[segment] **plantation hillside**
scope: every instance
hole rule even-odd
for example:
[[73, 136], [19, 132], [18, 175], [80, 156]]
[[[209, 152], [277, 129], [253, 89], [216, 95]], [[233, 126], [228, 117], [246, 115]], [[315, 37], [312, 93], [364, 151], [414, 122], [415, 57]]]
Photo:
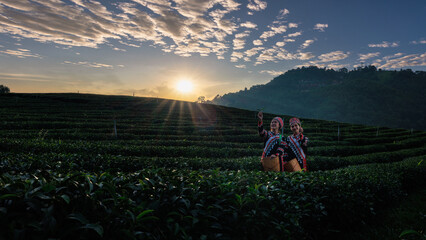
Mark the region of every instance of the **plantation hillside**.
[[[378, 214], [399, 203], [409, 193], [426, 189], [426, 132], [422, 131], [367, 126], [301, 118], [305, 134], [309, 139], [308, 172], [287, 173], [261, 172], [260, 157], [264, 145], [257, 132], [256, 112], [221, 106], [152, 98], [74, 94], [10, 94], [0, 95], [0, 239], [270, 239], [306, 239], [341, 238], [354, 229], [364, 228], [377, 219]], [[420, 227], [412, 225], [412, 229], [417, 232], [424, 231], [425, 222], [417, 221]], [[266, 125], [275, 115], [265, 114]], [[290, 134], [287, 126], [284, 133]], [[290, 116], [284, 116], [286, 123]]]
[[290, 114], [302, 117], [354, 123], [376, 126], [383, 126], [410, 129], [426, 130], [426, 96], [424, 90], [426, 86], [426, 72], [406, 70], [395, 71], [377, 70], [374, 66], [360, 67], [351, 71], [344, 68], [337, 71], [330, 69], [323, 69], [312, 66], [290, 70], [263, 85], [256, 85], [250, 88], [234, 93], [229, 93], [222, 96], [217, 96], [212, 102], [216, 104], [253, 110], [262, 109], [267, 112], [283, 114]]

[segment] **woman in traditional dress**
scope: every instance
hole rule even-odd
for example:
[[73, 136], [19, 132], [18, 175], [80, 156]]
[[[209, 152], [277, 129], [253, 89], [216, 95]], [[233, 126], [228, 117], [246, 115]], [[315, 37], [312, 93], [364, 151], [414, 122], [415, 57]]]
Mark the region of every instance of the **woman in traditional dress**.
[[303, 128], [301, 127], [301, 123], [299, 119], [297, 118], [291, 118], [289, 121], [290, 128], [292, 132], [292, 135], [288, 136], [286, 140], [287, 144], [294, 154], [295, 157], [300, 167], [298, 170], [296, 167], [295, 171], [301, 170], [306, 171], [307, 171], [307, 167], [306, 158], [307, 154], [308, 138], [303, 135]]
[[259, 111], [258, 116], [258, 127], [259, 135], [263, 138], [264, 142], [264, 148], [261, 159], [262, 166], [265, 171], [284, 171], [284, 162], [287, 156], [284, 148], [285, 143], [282, 138], [283, 128], [283, 122], [282, 118], [278, 117], [273, 118], [270, 124], [270, 131], [266, 131], [263, 126], [263, 113]]

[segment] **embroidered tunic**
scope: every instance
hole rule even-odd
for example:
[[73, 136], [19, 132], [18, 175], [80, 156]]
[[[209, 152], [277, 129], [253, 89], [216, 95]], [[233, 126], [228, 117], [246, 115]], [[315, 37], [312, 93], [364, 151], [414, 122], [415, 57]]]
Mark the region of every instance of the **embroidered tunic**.
[[287, 144], [294, 154], [302, 169], [303, 168], [305, 172], [307, 169], [306, 157], [307, 155], [307, 146], [304, 146], [308, 143], [308, 138], [306, 137], [301, 133], [300, 134], [295, 136], [293, 135], [288, 136], [286, 140]]
[[[272, 155], [278, 155], [280, 164], [280, 171], [284, 171], [284, 163], [289, 160], [294, 158], [294, 156], [287, 143], [285, 139], [282, 139], [281, 135], [278, 133], [276, 134], [270, 131], [266, 131], [263, 127], [263, 122], [258, 122], [258, 128], [259, 134], [264, 140], [264, 147], [262, 155], [262, 158], [271, 156]], [[290, 157], [289, 155], [290, 152]]]

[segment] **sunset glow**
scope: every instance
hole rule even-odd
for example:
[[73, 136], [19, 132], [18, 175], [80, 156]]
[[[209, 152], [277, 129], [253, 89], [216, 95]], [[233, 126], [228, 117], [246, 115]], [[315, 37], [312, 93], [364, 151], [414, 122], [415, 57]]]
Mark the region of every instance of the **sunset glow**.
[[93, 0], [38, 0], [24, 1], [0, 0], [0, 83], [9, 87], [12, 92], [70, 92], [157, 97], [194, 101], [201, 95], [208, 99], [268, 82], [289, 70], [310, 66], [338, 69], [345, 68], [349, 70], [362, 66], [372, 65], [383, 70], [411, 69], [415, 71], [426, 71], [426, 36], [422, 30], [425, 26], [424, 1], [416, 0], [407, 3], [395, 0], [386, 1], [385, 11], [382, 1], [352, 1], [350, 8], [331, 0], [319, 1], [227, 0], [130, 0], [107, 1]]
[[193, 86], [192, 82], [191, 82], [187, 80], [181, 80], [183, 81], [179, 81], [176, 87], [177, 90], [181, 93], [191, 93], [193, 90]]

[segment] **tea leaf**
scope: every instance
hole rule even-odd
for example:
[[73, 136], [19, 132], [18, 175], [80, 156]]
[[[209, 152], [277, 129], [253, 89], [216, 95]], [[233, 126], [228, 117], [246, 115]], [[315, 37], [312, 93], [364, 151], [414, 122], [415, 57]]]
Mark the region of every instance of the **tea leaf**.
[[70, 199], [68, 195], [63, 194], [62, 196], [61, 194], [61, 198], [68, 204], [70, 203]]
[[14, 194], [5, 194], [1, 196], [0, 195], [0, 199], [14, 198], [19, 196], [15, 194]]
[[87, 224], [88, 222], [88, 220], [80, 213], [76, 213], [74, 214], [70, 214], [68, 215], [68, 219], [73, 219], [78, 221], [83, 224]]
[[404, 230], [399, 236], [399, 238], [401, 238], [407, 235], [414, 234], [418, 236], [424, 237], [423, 235], [418, 232], [414, 230]]
[[79, 228], [86, 229], [91, 229], [95, 231], [102, 237], [104, 232], [103, 227], [101, 225], [97, 224], [87, 224]]
[[138, 215], [136, 218], [138, 220], [139, 220], [144, 216], [148, 214], [153, 212], [155, 210], [146, 210], [144, 211], [139, 214]]

